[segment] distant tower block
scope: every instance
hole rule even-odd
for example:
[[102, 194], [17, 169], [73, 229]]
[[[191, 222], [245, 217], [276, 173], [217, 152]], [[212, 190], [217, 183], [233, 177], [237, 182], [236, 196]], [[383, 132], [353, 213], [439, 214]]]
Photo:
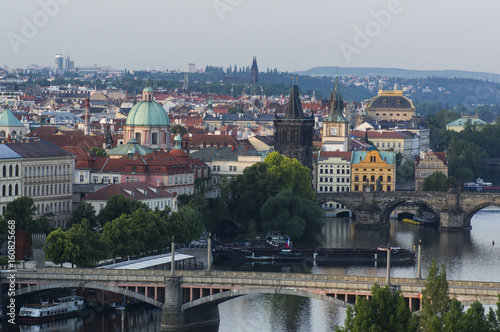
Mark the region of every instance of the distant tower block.
[[193, 63], [189, 63], [188, 66], [188, 72], [191, 73], [195, 73], [196, 71], [195, 64]]
[[56, 54], [55, 59], [55, 68], [58, 70], [62, 70], [64, 66], [64, 58], [62, 54]]

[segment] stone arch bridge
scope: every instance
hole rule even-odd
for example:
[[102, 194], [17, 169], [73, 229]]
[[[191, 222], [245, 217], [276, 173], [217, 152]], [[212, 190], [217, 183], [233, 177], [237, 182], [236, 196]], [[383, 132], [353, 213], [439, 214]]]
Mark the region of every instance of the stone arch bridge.
[[500, 194], [492, 193], [469, 193], [456, 191], [448, 192], [399, 191], [391, 192], [355, 192], [333, 193], [316, 193], [316, 199], [320, 204], [331, 201], [340, 203], [347, 207], [355, 216], [357, 226], [378, 227], [388, 227], [390, 224], [390, 214], [397, 206], [409, 202], [419, 203], [424, 205], [437, 216], [439, 217], [439, 225], [440, 229], [457, 230], [467, 230], [471, 229], [470, 221], [473, 215], [483, 208], [489, 206], [500, 206]]
[[[70, 269], [62, 268], [40, 268], [35, 271], [1, 271], [0, 276], [3, 303], [5, 308], [8, 289], [15, 289], [15, 296], [24, 295], [38, 291], [64, 287], [79, 288], [94, 288], [125, 295], [163, 309], [162, 324], [162, 331], [176, 331], [191, 327], [219, 322], [217, 304], [247, 294], [287, 294], [313, 298], [344, 306], [355, 303], [356, 296], [370, 297], [373, 283], [385, 285], [385, 278], [356, 276], [338, 276], [288, 273], [239, 272], [221, 271], [176, 271], [175, 275], [159, 270]], [[500, 293], [500, 283], [494, 282], [450, 281], [450, 296], [455, 297], [466, 304], [478, 299], [484, 304], [495, 304]], [[391, 287], [400, 291], [410, 309], [417, 311], [420, 307], [419, 293], [423, 290], [422, 279], [400, 278], [392, 278]]]

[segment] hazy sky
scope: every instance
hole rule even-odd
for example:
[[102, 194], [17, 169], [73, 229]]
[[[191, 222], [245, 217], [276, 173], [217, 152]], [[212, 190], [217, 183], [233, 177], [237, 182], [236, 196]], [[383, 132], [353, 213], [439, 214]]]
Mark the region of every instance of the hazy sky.
[[76, 65], [107, 65], [116, 68], [165, 70], [175, 68], [185, 70], [191, 61], [200, 69], [208, 64], [226, 67], [230, 65], [249, 66], [253, 56], [257, 56], [260, 71], [271, 68], [290, 71], [306, 69], [317, 66], [393, 67], [408, 69], [452, 69], [500, 73], [500, 42], [497, 35], [500, 30], [500, 2], [492, 0], [465, 1], [461, 0], [329, 0], [77, 0], [0, 0], [0, 65], [25, 68], [30, 63], [53, 66], [55, 53], [69, 54]]

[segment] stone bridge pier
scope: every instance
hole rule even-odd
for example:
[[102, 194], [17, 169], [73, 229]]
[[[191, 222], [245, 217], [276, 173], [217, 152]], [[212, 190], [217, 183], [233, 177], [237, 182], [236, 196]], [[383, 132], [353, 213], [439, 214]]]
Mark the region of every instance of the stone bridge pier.
[[161, 332], [177, 332], [182, 331], [196, 327], [218, 325], [220, 320], [218, 308], [218, 303], [204, 305], [184, 311], [183, 306], [182, 290], [181, 286], [182, 282], [180, 276], [172, 276], [166, 278], [165, 298], [165, 303], [163, 309], [161, 327]]

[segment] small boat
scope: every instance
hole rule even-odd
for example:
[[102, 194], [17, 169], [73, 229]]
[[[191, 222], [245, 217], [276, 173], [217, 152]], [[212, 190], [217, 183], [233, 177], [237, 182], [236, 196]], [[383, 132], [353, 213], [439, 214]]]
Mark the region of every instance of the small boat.
[[275, 258], [272, 256], [255, 256], [255, 255], [253, 252], [251, 256], [245, 256], [245, 260], [248, 261], [252, 262], [253, 261], [271, 261]]
[[36, 324], [55, 320], [74, 316], [85, 307], [83, 297], [72, 294], [71, 295], [42, 299], [40, 303], [26, 304], [20, 308], [18, 319], [19, 323], [24, 324]]
[[403, 221], [403, 222], [414, 225], [424, 225], [424, 222], [418, 221], [413, 219], [407, 218], [405, 218], [401, 220]]
[[285, 249], [275, 255], [274, 258], [276, 261], [287, 262], [299, 262], [305, 259], [306, 255], [302, 253], [298, 252], [293, 252], [290, 250]]
[[271, 231], [273, 232], [269, 232], [266, 236], [266, 241], [271, 247], [285, 249], [290, 249], [292, 246], [292, 242], [290, 241], [290, 237], [286, 235], [282, 235], [275, 231]]

